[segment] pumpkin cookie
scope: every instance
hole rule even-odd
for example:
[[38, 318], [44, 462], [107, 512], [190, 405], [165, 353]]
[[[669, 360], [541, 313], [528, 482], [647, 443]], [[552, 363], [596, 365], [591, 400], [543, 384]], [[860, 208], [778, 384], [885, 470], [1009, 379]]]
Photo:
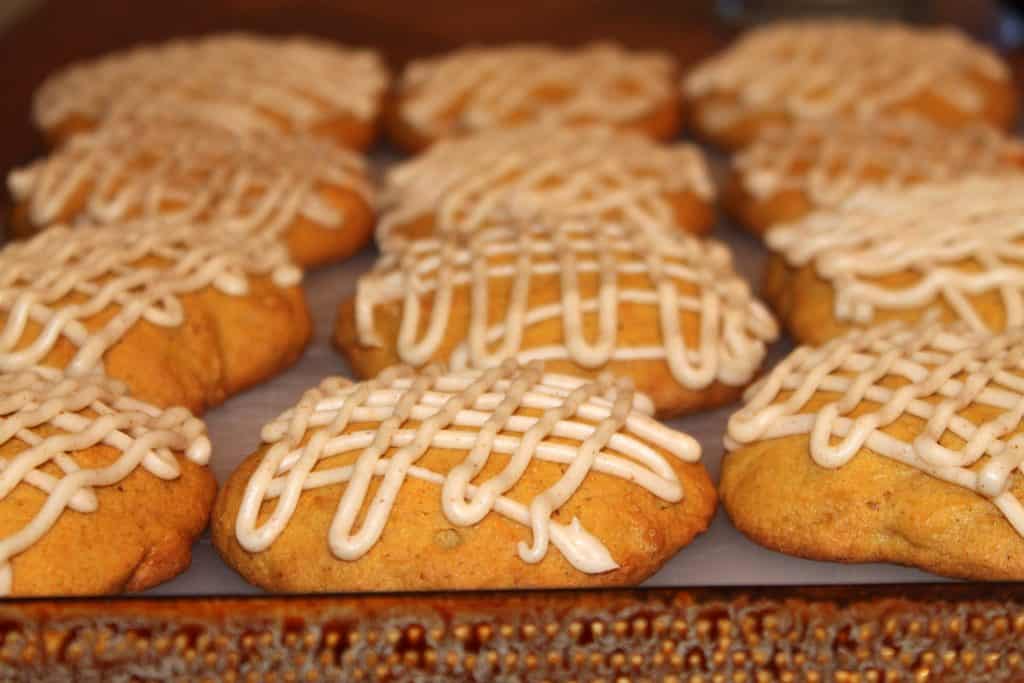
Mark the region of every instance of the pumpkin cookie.
[[283, 246], [266, 239], [237, 240], [225, 232], [192, 225], [136, 224], [77, 229], [55, 226], [26, 241], [13, 243], [0, 250], [0, 371], [11, 372], [39, 364], [66, 369], [71, 377], [101, 371], [128, 384], [134, 396], [158, 406], [184, 405], [196, 413], [283, 369], [297, 359], [310, 335], [310, 322], [299, 280], [302, 273], [289, 261]]
[[730, 418], [720, 492], [733, 523], [755, 541], [775, 550], [814, 559], [853, 562], [885, 561], [916, 566], [942, 575], [983, 580], [1024, 580], [1024, 478], [1020, 469], [1024, 460], [1024, 336], [1020, 328], [999, 334], [973, 332], [963, 324], [926, 323], [916, 326], [895, 322], [871, 330], [852, 332], [819, 348], [801, 347], [747, 392], [745, 407]]
[[897, 189], [921, 183], [948, 181], [976, 175], [998, 175], [1024, 172], [1024, 144], [987, 125], [973, 124], [954, 130], [939, 127], [919, 118], [901, 117], [872, 120], [801, 121], [791, 126], [767, 129], [757, 140], [734, 157], [722, 200], [726, 210], [751, 232], [762, 234], [775, 224], [798, 220], [815, 209], [832, 208], [865, 186]]
[[641, 582], [708, 526], [715, 510], [715, 494], [694, 439], [661, 425], [635, 409], [630, 382], [605, 375], [592, 381], [544, 373], [541, 362], [522, 367], [508, 361], [492, 370], [446, 373], [436, 365], [417, 373], [399, 365], [360, 385], [341, 378], [329, 379], [263, 430], [264, 445], [231, 476], [216, 504], [212, 538], [225, 560], [252, 583], [274, 591], [364, 591], [482, 589], [629, 585]]
[[56, 222], [118, 223], [137, 218], [165, 220], [169, 222], [203, 221], [231, 231], [239, 239], [262, 234], [286, 241], [295, 260], [302, 265], [315, 265], [348, 257], [368, 242], [373, 226], [372, 194], [364, 163], [356, 155], [307, 134], [285, 135], [271, 131], [242, 136], [195, 122], [158, 120], [111, 122], [96, 131], [76, 136], [49, 156], [10, 174], [7, 182], [16, 203], [12, 224], [17, 234], [30, 234]]
[[1009, 69], [991, 50], [974, 42], [956, 29], [911, 27], [893, 23], [841, 19], [775, 23], [742, 36], [730, 49], [698, 66], [683, 81], [693, 125], [700, 135], [720, 146], [735, 149], [753, 142], [765, 128], [811, 119], [883, 118], [895, 115], [912, 114], [951, 129], [971, 123], [986, 123], [1005, 130], [1013, 127], [1017, 112], [1016, 96]]
[[542, 124], [483, 132], [439, 143], [419, 157], [396, 166], [388, 172], [382, 194], [382, 213], [377, 239], [381, 245], [400, 237], [422, 237], [434, 234], [470, 234], [499, 223], [560, 218], [597, 218], [648, 228], [673, 228], [702, 234], [713, 226], [713, 185], [702, 153], [691, 144], [659, 145], [642, 136], [603, 127], [569, 129]]
[[680, 125], [680, 102], [675, 92], [676, 66], [668, 56], [654, 53], [631, 52], [612, 44], [596, 44], [570, 49], [525, 44], [493, 48], [468, 48], [443, 56], [411, 62], [397, 83], [397, 96], [387, 119], [392, 138], [406, 150], [419, 151], [442, 138], [495, 128], [504, 128], [531, 123], [543, 123], [571, 126], [599, 123], [632, 130], [656, 139], [669, 139], [675, 135]]
[[766, 273], [765, 294], [797, 341], [819, 344], [854, 327], [876, 325], [892, 319], [918, 321], [933, 309], [945, 320], [962, 320], [975, 330], [1001, 330], [1024, 323], [1024, 177], [975, 178], [949, 183], [922, 184], [906, 190], [864, 190], [832, 210], [813, 213], [803, 220], [769, 230], [765, 240], [773, 252]]
[[548, 370], [592, 378], [605, 371], [634, 379], [637, 389], [650, 397], [660, 417], [716, 406], [734, 399], [756, 373], [777, 330], [775, 322], [732, 268], [731, 255], [724, 245], [675, 232], [638, 230], [600, 221], [569, 221], [485, 230], [465, 243], [451, 238], [412, 241], [404, 249], [383, 255], [372, 272], [359, 279], [356, 297], [341, 306], [335, 340], [359, 377], [373, 377], [385, 367], [401, 362], [417, 366], [444, 361], [455, 369], [493, 367], [507, 358], [547, 361]]
[[72, 64], [46, 79], [34, 98], [34, 120], [54, 146], [109, 119], [176, 118], [199, 121], [241, 134], [265, 131], [312, 134], [332, 140], [343, 146], [365, 149], [375, 137], [377, 113], [388, 83], [388, 73], [376, 53], [346, 48], [308, 37], [277, 38], [239, 33], [180, 40], [118, 52], [98, 59]]
[[37, 367], [12, 373], [0, 373], [0, 459], [4, 463], [0, 480], [0, 596], [17, 596], [101, 594], [141, 590], [172, 578], [189, 567], [192, 544], [206, 525], [217, 486], [206, 465], [211, 453], [203, 424], [182, 407], [162, 410], [128, 396], [123, 384], [95, 374], [71, 378], [54, 369]]

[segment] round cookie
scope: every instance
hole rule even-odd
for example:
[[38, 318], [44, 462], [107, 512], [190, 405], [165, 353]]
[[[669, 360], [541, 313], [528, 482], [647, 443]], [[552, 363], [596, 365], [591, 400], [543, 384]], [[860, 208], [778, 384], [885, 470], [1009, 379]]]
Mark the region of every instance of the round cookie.
[[378, 243], [384, 245], [397, 238], [417, 238], [438, 234], [472, 234], [495, 224], [550, 219], [601, 219], [646, 228], [673, 228], [698, 233], [710, 231], [714, 220], [714, 189], [705, 160], [698, 148], [687, 144], [659, 145], [640, 135], [597, 126], [576, 129], [541, 124], [482, 132], [438, 143], [421, 156], [393, 167], [387, 174], [381, 196], [382, 217], [377, 232]]
[[386, 115], [392, 139], [407, 151], [420, 151], [440, 139], [490, 129], [538, 123], [574, 126], [598, 123], [638, 132], [656, 139], [671, 139], [679, 129], [681, 114], [679, 99], [675, 91], [676, 66], [668, 56], [655, 53], [631, 52], [615, 44], [600, 43], [569, 49], [528, 44], [466, 48], [446, 55], [410, 62], [398, 82], [394, 102]]
[[30, 234], [54, 223], [116, 224], [133, 219], [156, 219], [172, 222], [209, 222], [232, 233], [238, 240], [253, 235], [265, 235], [286, 241], [297, 264], [316, 265], [349, 257], [370, 239], [373, 223], [373, 197], [364, 162], [357, 155], [304, 133], [289, 135], [267, 130], [244, 136], [197, 122], [148, 119], [113, 121], [90, 133], [79, 134], [48, 156], [8, 175], [8, 186], [16, 203], [11, 224], [16, 234]]
[[746, 393], [746, 405], [729, 420], [720, 492], [733, 523], [752, 540], [773, 549], [807, 558], [847, 562], [895, 562], [954, 577], [985, 580], [1024, 580], [1024, 478], [1020, 469], [1024, 458], [1024, 337], [1019, 329], [997, 334], [973, 332], [961, 324], [926, 323], [915, 326], [894, 322], [872, 330], [852, 332], [819, 348], [801, 347]]
[[284, 246], [262, 237], [239, 241], [225, 232], [196, 225], [136, 224], [77, 229], [55, 226], [26, 241], [12, 243], [0, 250], [0, 372], [18, 371], [38, 364], [65, 369], [73, 377], [100, 371], [127, 384], [137, 398], [161, 407], [182, 405], [197, 413], [282, 370], [298, 358], [311, 334], [311, 323], [300, 285], [301, 272], [289, 262]]
[[754, 141], [766, 128], [811, 119], [826, 120], [885, 117], [911, 114], [951, 129], [971, 123], [985, 123], [1003, 129], [1012, 129], [1017, 113], [1016, 94], [1009, 69], [990, 49], [973, 42], [957, 29], [911, 27], [895, 23], [842, 19], [774, 23], [745, 34], [726, 51], [705, 61], [686, 76], [683, 87], [693, 127], [701, 136], [727, 149], [737, 149]]
[[833, 210], [819, 211], [797, 222], [771, 229], [765, 239], [772, 252], [766, 272], [764, 294], [793, 336], [803, 343], [819, 344], [856, 327], [874, 326], [890, 320], [916, 321], [933, 311], [947, 321], [961, 320], [977, 331], [998, 331], [1024, 323], [1024, 177], [1009, 176], [998, 178], [971, 178], [955, 182], [924, 184], [903, 190], [864, 189]]
[[215, 478], [205, 466], [211, 454], [203, 423], [181, 407], [162, 410], [128, 396], [125, 385], [96, 374], [70, 378], [53, 369], [37, 368], [0, 375], [0, 458], [4, 464], [0, 481], [0, 596], [89, 595], [144, 590], [184, 571], [190, 562], [192, 544], [206, 526], [216, 491]]
[[233, 33], [138, 47], [88, 61], [74, 63], [49, 77], [36, 92], [33, 105], [34, 122], [54, 146], [112, 119], [177, 118], [200, 121], [241, 135], [265, 130], [316, 135], [346, 147], [365, 149], [374, 141], [380, 104], [388, 86], [388, 74], [379, 57], [371, 51], [351, 49], [308, 37], [278, 38], [240, 33]]
[[741, 225], [756, 234], [764, 234], [772, 225], [794, 221], [815, 210], [834, 208], [858, 190], [868, 187], [896, 189], [921, 183], [949, 181], [976, 175], [1004, 175], [1024, 172], [1024, 144], [987, 125], [972, 124], [953, 130], [939, 127], [923, 119], [905, 116], [872, 120], [799, 121], [791, 126], [767, 129], [757, 140], [734, 156], [723, 194], [723, 206]]
[[675, 232], [632, 230], [615, 223], [570, 221], [494, 228], [478, 233], [466, 244], [455, 238], [415, 240], [397, 252], [385, 253], [371, 272], [358, 281], [356, 297], [342, 304], [334, 339], [359, 377], [373, 377], [384, 368], [400, 362], [416, 366], [443, 361], [454, 369], [491, 367], [510, 357], [522, 362], [544, 359], [550, 371], [592, 378], [606, 371], [633, 379], [637, 389], [650, 397], [659, 416], [669, 416], [719, 405], [734, 399], [756, 373], [777, 330], [774, 320], [732, 268], [731, 254], [724, 245]]
[[232, 474], [217, 501], [212, 532], [214, 543], [226, 561], [247, 580], [268, 590], [294, 592], [496, 589], [639, 584], [708, 526], [715, 510], [715, 494], [694, 439], [655, 422], [636, 408], [630, 383], [605, 375], [593, 382], [545, 373], [541, 362], [522, 367], [510, 362], [488, 371], [447, 372], [435, 365], [416, 373], [400, 365], [361, 385], [331, 377], [263, 430], [264, 445]]

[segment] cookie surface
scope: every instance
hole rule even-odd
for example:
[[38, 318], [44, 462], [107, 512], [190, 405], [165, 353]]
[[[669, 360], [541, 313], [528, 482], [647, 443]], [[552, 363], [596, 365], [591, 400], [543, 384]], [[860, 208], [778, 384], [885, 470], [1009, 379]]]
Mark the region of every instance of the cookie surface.
[[849, 562], [895, 562], [954, 577], [988, 580], [1024, 579], [1024, 479], [1020, 470], [1024, 452], [1021, 417], [1024, 413], [1024, 338], [1019, 329], [997, 335], [973, 332], [961, 324], [891, 324], [863, 332], [853, 332], [820, 348], [801, 347], [746, 393], [746, 406], [729, 420], [720, 494], [734, 524], [752, 539], [775, 550], [815, 559]]
[[766, 130], [757, 140], [734, 156], [722, 199], [726, 210], [751, 232], [763, 235], [772, 225], [798, 220], [814, 210], [836, 207], [855, 192], [868, 187], [896, 189], [926, 182], [943, 182], [974, 176], [1024, 173], [1024, 144], [989, 126], [971, 124], [955, 130], [938, 127], [920, 118], [901, 117], [872, 120], [806, 121]]
[[197, 39], [184, 39], [117, 52], [95, 60], [70, 64], [47, 79], [36, 93], [33, 111], [35, 123], [55, 145], [113, 118], [180, 118], [196, 120], [241, 134], [263, 130], [308, 133], [330, 139], [341, 145], [361, 149], [368, 147], [374, 137], [381, 100], [388, 84], [388, 74], [379, 57], [371, 51], [350, 49], [308, 37], [275, 38], [234, 32]]
[[93, 132], [80, 134], [45, 158], [10, 173], [7, 183], [16, 203], [12, 223], [17, 234], [30, 234], [54, 223], [110, 224], [139, 219], [157, 219], [172, 222], [209, 222], [243, 239], [253, 234], [285, 240], [295, 261], [302, 265], [316, 265], [348, 257], [368, 242], [373, 226], [373, 196], [364, 162], [355, 154], [307, 134], [286, 135], [275, 132], [260, 132], [245, 137], [192, 121], [114, 121]]
[[945, 321], [962, 320], [975, 330], [1000, 330], [1024, 324], [1024, 265], [1021, 260], [1024, 235], [1024, 178], [1006, 176], [1002, 178], [974, 178], [948, 183], [923, 184], [904, 190], [864, 190], [834, 209], [816, 212], [802, 220], [771, 229], [765, 239], [773, 253], [767, 269], [764, 292], [795, 339], [808, 343], [822, 343], [852, 328], [877, 325], [890, 320], [917, 321], [934, 309]]
[[1017, 114], [1016, 96], [1009, 69], [990, 49], [973, 42], [957, 29], [912, 27], [894, 23], [841, 19], [776, 23], [745, 33], [731, 48], [699, 65], [688, 74], [683, 84], [692, 123], [699, 134], [718, 145], [733, 149], [752, 143], [765, 128], [810, 119], [882, 118], [894, 115], [911, 114], [946, 127], [958, 127], [970, 123], [985, 123], [1003, 129], [1011, 129]]
[[192, 544], [206, 525], [216, 490], [214, 478], [205, 466], [210, 456], [210, 444], [205, 435], [205, 426], [182, 407], [161, 410], [130, 397], [123, 384], [94, 374], [71, 379], [47, 367], [0, 374], [0, 456], [4, 465], [0, 485], [0, 596], [85, 595], [141, 590], [169, 579], [188, 568]]
[[237, 240], [222, 231], [200, 229], [194, 225], [139, 224], [77, 229], [55, 226], [26, 241], [8, 244], [0, 253], [0, 371], [22, 370], [36, 364], [66, 369], [73, 377], [101, 370], [127, 384], [135, 397], [158, 406], [184, 405], [196, 413], [283, 369], [297, 359], [310, 335], [310, 320], [299, 281], [302, 273], [289, 262], [284, 246], [265, 239]]
[[695, 439], [656, 423], [633, 407], [634, 395], [627, 382], [606, 376], [594, 382], [545, 373], [540, 362], [524, 367], [508, 363], [490, 370], [446, 373], [435, 365], [418, 374], [404, 367], [391, 368], [372, 381], [356, 385], [342, 378], [329, 379], [263, 430], [264, 446], [232, 475], [217, 502], [212, 531], [215, 544], [226, 561], [252, 583], [275, 591], [358, 591], [557, 587], [634, 584], [647, 577], [709, 525], [716, 499]]
[[488, 129], [509, 127], [531, 123], [545, 123], [566, 126], [599, 123], [632, 130], [656, 139], [670, 139], [678, 130], [681, 117], [679, 99], [675, 92], [676, 67], [669, 57], [655, 53], [630, 52], [619, 46], [601, 43], [570, 49], [526, 44], [492, 48], [468, 48], [442, 56], [409, 63], [397, 84], [396, 101], [388, 117], [390, 136], [403, 148], [416, 152], [443, 138]]
[[416, 238], [438, 234], [471, 234], [499, 223], [551, 219], [597, 218], [642, 227], [667, 228], [702, 233], [712, 229], [714, 189], [705, 160], [698, 148], [688, 144], [659, 145], [642, 136], [603, 127], [572, 129], [543, 124], [488, 131], [438, 143], [422, 155], [389, 170], [381, 195], [382, 216], [377, 232], [378, 243], [384, 245], [396, 238]]
[[756, 373], [764, 357], [766, 344], [777, 336], [776, 323], [732, 268], [731, 255], [724, 245], [675, 232], [632, 230], [615, 223], [573, 221], [491, 229], [477, 234], [466, 244], [454, 239], [416, 240], [397, 253], [385, 253], [372, 271], [359, 280], [356, 297], [341, 305], [335, 340], [358, 376], [373, 377], [382, 369], [399, 362], [417, 366], [443, 361], [454, 369], [490, 367], [508, 358], [545, 361], [550, 371], [593, 378], [605, 370], [632, 378], [637, 389], [651, 397], [659, 415], [667, 416], [718, 405], [732, 399]]

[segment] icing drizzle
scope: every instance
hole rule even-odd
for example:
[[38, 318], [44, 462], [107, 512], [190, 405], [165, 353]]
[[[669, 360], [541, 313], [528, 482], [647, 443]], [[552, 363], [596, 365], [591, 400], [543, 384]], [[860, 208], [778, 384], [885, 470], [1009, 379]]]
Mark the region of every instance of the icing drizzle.
[[600, 43], [570, 50], [525, 44], [499, 48], [467, 48], [442, 57], [411, 62], [400, 81], [402, 115], [415, 127], [434, 136], [536, 122], [560, 124], [604, 122], [626, 123], [648, 114], [672, 98], [674, 66], [670, 59], [660, 54], [629, 52], [614, 44]]
[[[943, 301], [954, 315], [977, 330], [988, 328], [969, 297], [989, 292], [999, 294], [1007, 328], [1024, 324], [1024, 209], [1024, 178], [1009, 176], [998, 178], [971, 178], [955, 182], [926, 184], [899, 191], [862, 190], [833, 210], [813, 213], [800, 221], [771, 229], [765, 241], [793, 267], [810, 266], [834, 288], [834, 316], [860, 324], [870, 322], [878, 309], [918, 309]], [[883, 281], [886, 276], [912, 274], [901, 282]]]
[[852, 20], [826, 20], [778, 23], [746, 33], [730, 49], [698, 66], [684, 81], [684, 89], [689, 97], [731, 96], [702, 110], [703, 123], [712, 130], [724, 130], [759, 112], [781, 112], [795, 119], [834, 117], [838, 115], [869, 118], [900, 105], [925, 92], [964, 112], [977, 112], [983, 107], [984, 93], [976, 80], [1009, 81], [1009, 71], [996, 55], [957, 30], [948, 28], [909, 28], [901, 24]]
[[[1024, 535], [1024, 507], [1010, 490], [1010, 478], [1024, 463], [1024, 436], [1014, 435], [1024, 418], [1024, 331], [1017, 329], [1000, 334], [976, 333], [962, 324], [944, 325], [930, 321], [914, 326], [896, 322], [847, 334], [819, 348], [800, 347], [745, 393], [746, 405], [729, 420], [725, 447], [731, 451], [751, 442], [808, 434], [810, 455], [821, 467], [842, 467], [864, 449], [918, 469], [942, 480], [974, 491], [992, 500], [1019, 534]], [[925, 423], [911, 441], [901, 440], [885, 429], [907, 415]], [[972, 406], [985, 406], [998, 412], [992, 418], [976, 423], [961, 413]], [[824, 394], [835, 395], [836, 399], [812, 410], [807, 404]], [[940, 443], [949, 435], [963, 442], [957, 449]]]
[[486, 131], [470, 136], [442, 141], [417, 158], [398, 165], [388, 172], [381, 200], [384, 211], [378, 229], [378, 241], [386, 245], [397, 228], [425, 215], [434, 215], [435, 232], [469, 234], [499, 222], [530, 221], [551, 217], [574, 218], [603, 217], [646, 228], [673, 226], [678, 222], [666, 194], [689, 192], [706, 201], [713, 197], [713, 186], [702, 153], [691, 144], [657, 145], [645, 137], [598, 126], [570, 129], [546, 125], [535, 125]]
[[[581, 573], [603, 573], [619, 567], [604, 545], [575, 518], [568, 525], [554, 521], [551, 516], [575, 494], [592, 471], [626, 480], [669, 502], [681, 501], [685, 493], [672, 467], [653, 445], [686, 462], [698, 462], [701, 448], [693, 438], [670, 429], [633, 410], [633, 394], [628, 381], [604, 375], [594, 382], [544, 372], [540, 362], [522, 367], [509, 361], [489, 370], [446, 373], [438, 366], [429, 366], [418, 374], [403, 366], [390, 367], [373, 380], [358, 384], [330, 377], [262, 431], [268, 448], [246, 486], [235, 527], [237, 540], [249, 553], [266, 550], [289, 524], [302, 491], [346, 483], [329, 531], [330, 550], [339, 560], [358, 560], [378, 542], [389, 520], [394, 504], [407, 476], [438, 485], [443, 514], [455, 526], [473, 526], [492, 512], [531, 529], [531, 542], [518, 542], [517, 554], [525, 563], [541, 562], [552, 544]], [[530, 464], [536, 460], [566, 465], [560, 478], [525, 505], [505, 495], [529, 473]], [[447, 472], [438, 472], [418, 463], [431, 447], [466, 451], [465, 459]], [[479, 483], [472, 483], [495, 453], [508, 458], [499, 473]], [[357, 453], [349, 465], [329, 462], [335, 456]], [[350, 424], [377, 423], [377, 429], [351, 431]], [[258, 523], [263, 505], [276, 500], [272, 512]], [[381, 478], [371, 501], [367, 497], [372, 478]], [[364, 519], [357, 530], [356, 519], [365, 507]], [[541, 411], [537, 417], [522, 410]], [[562, 438], [579, 443], [568, 446]]]
[[[359, 340], [363, 345], [378, 346], [382, 343], [374, 327], [375, 307], [398, 300], [402, 305], [401, 325], [396, 347], [402, 361], [419, 367], [435, 359], [450, 323], [455, 289], [469, 288], [470, 304], [467, 339], [456, 347], [447, 360], [453, 369], [491, 367], [511, 357], [523, 362], [531, 360], [569, 359], [585, 368], [597, 368], [611, 361], [665, 359], [675, 380], [689, 389], [703, 388], [715, 381], [736, 385], [748, 382], [762, 362], [766, 343], [777, 337], [776, 323], [732, 269], [731, 257], [725, 245], [667, 231], [632, 230], [606, 222], [571, 221], [509, 228], [490, 228], [474, 235], [465, 246], [453, 238], [416, 240], [394, 253], [385, 253], [372, 271], [358, 281], [355, 309]], [[617, 341], [619, 309], [621, 305], [656, 307], [661, 327], [652, 331], [653, 345], [626, 348]], [[525, 329], [551, 319], [561, 319], [564, 344], [523, 348]], [[534, 277], [559, 276], [559, 301], [531, 307]], [[488, 291], [496, 280], [512, 280], [508, 303], [496, 322], [490, 322]], [[699, 337], [695, 345], [683, 338], [680, 314], [700, 316]], [[600, 281], [596, 298], [581, 298], [579, 276], [596, 274]], [[597, 315], [599, 338], [591, 342], [584, 338], [583, 321], [586, 314]], [[621, 286], [620, 276], [646, 275], [649, 286]], [[423, 334], [419, 333], [421, 316], [428, 316]], [[429, 304], [422, 297], [432, 294]]]
[[[46, 495], [46, 501], [26, 526], [0, 539], [0, 595], [11, 594], [13, 578], [11, 560], [45, 535], [66, 509], [88, 514], [99, 509], [95, 488], [115, 486], [140, 467], [164, 481], [176, 479], [182, 471], [174, 452], [181, 452], [192, 461], [205, 466], [211, 454], [204, 424], [181, 406], [162, 410], [129, 397], [125, 385], [95, 373], [72, 378], [54, 369], [35, 367], [28, 370], [0, 374], [0, 445], [17, 441], [25, 446], [20, 452], [0, 458], [0, 502], [19, 486], [33, 486]], [[81, 467], [73, 453], [101, 445], [118, 451], [117, 459], [100, 468]]]

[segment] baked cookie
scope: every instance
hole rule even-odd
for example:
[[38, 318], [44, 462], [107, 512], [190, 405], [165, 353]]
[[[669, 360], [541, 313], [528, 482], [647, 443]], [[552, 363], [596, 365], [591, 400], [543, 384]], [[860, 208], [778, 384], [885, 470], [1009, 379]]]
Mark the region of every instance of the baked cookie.
[[266, 130], [245, 137], [197, 122], [148, 119], [113, 121], [92, 132], [78, 135], [48, 156], [8, 175], [8, 186], [16, 203], [12, 224], [16, 234], [30, 234], [54, 223], [120, 223], [135, 219], [158, 219], [173, 223], [203, 221], [231, 231], [238, 240], [257, 233], [286, 241], [297, 264], [316, 265], [348, 257], [369, 241], [373, 224], [373, 198], [364, 162], [353, 153], [303, 133], [288, 135]]
[[1024, 335], [1020, 328], [997, 334], [975, 332], [962, 324], [923, 323], [916, 326], [895, 322], [871, 330], [852, 332], [819, 348], [801, 347], [747, 392], [745, 407], [730, 418], [720, 491], [723, 502], [735, 525], [753, 540], [775, 550], [815, 559], [851, 562], [884, 561], [912, 565], [947, 576], [988, 580], [1024, 580], [1024, 478], [1020, 472], [1024, 454]]
[[860, 120], [799, 121], [791, 126], [766, 129], [757, 140], [734, 156], [723, 194], [723, 204], [727, 211], [750, 231], [761, 235], [774, 225], [797, 220], [814, 210], [832, 208], [864, 187], [901, 188], [925, 182], [949, 181], [976, 175], [1004, 175], [1024, 172], [1024, 144], [989, 126], [974, 123], [951, 131], [919, 118], [905, 116]]
[[394, 104], [386, 115], [392, 140], [409, 151], [420, 151], [439, 139], [494, 128], [505, 128], [534, 122], [571, 126], [599, 123], [636, 131], [656, 139], [671, 139], [679, 129], [681, 116], [680, 101], [675, 91], [676, 65], [667, 55], [628, 51], [618, 45], [602, 43], [569, 49], [527, 44], [500, 47], [476, 47], [410, 63], [399, 80]]
[[205, 466], [211, 454], [203, 423], [181, 407], [162, 410], [128, 396], [125, 385], [94, 373], [72, 378], [54, 369], [37, 367], [0, 376], [0, 596], [17, 596], [101, 594], [141, 590], [167, 580], [188, 568], [192, 545], [206, 525], [216, 490], [214, 477]]
[[509, 361], [491, 370], [447, 373], [433, 365], [418, 374], [403, 366], [388, 369], [374, 380], [359, 384], [332, 377], [263, 429], [264, 446], [231, 476], [216, 504], [213, 541], [226, 561], [252, 583], [270, 590], [296, 592], [485, 589], [626, 585], [642, 582], [709, 525], [716, 505], [715, 491], [700, 460], [700, 446], [691, 437], [662, 426], [634, 408], [634, 395], [628, 381], [603, 375], [594, 382], [546, 373], [539, 362], [523, 367]]
[[382, 215], [376, 239], [383, 245], [396, 238], [429, 236], [435, 234], [472, 234], [495, 224], [559, 218], [597, 218], [650, 228], [675, 228], [700, 234], [711, 229], [714, 220], [713, 201], [714, 191], [707, 165], [699, 149], [689, 144], [659, 145], [642, 136], [597, 126], [575, 129], [541, 124], [482, 132], [438, 143], [423, 155], [396, 166], [387, 173], [381, 196]]
[[478, 233], [466, 244], [451, 238], [414, 241], [395, 253], [385, 253], [373, 270], [358, 281], [356, 296], [341, 306], [335, 340], [358, 376], [373, 377], [384, 368], [400, 362], [416, 366], [443, 361], [455, 369], [494, 367], [509, 358], [546, 361], [550, 371], [592, 378], [606, 371], [633, 379], [637, 389], [650, 397], [659, 416], [669, 416], [719, 405], [734, 399], [760, 368], [768, 343], [777, 337], [776, 323], [732, 268], [731, 254], [724, 245], [669, 231], [643, 231], [601, 221], [570, 221], [495, 228]]
[[300, 282], [301, 272], [289, 262], [284, 246], [267, 239], [237, 240], [225, 232], [192, 225], [139, 224], [77, 229], [55, 226], [26, 241], [13, 243], [0, 250], [0, 372], [18, 371], [38, 364], [62, 368], [75, 377], [98, 371], [127, 383], [135, 397], [161, 407], [183, 405], [196, 413], [283, 369], [298, 358], [312, 330]]
[[693, 127], [701, 136], [723, 147], [734, 149], [751, 143], [766, 128], [808, 119], [882, 118], [894, 115], [911, 114], [952, 129], [969, 123], [986, 123], [1005, 130], [1013, 127], [1017, 112], [1016, 96], [1009, 69], [995, 53], [953, 28], [926, 28], [863, 20], [836, 19], [777, 23], [745, 33], [731, 48], [699, 65], [683, 81]]
[[947, 183], [922, 184], [905, 190], [863, 190], [833, 210], [819, 211], [797, 222], [770, 229], [765, 240], [773, 252], [766, 270], [764, 293], [796, 340], [816, 345], [856, 327], [872, 326], [891, 320], [917, 321], [933, 310], [943, 319], [965, 321], [972, 329], [998, 331], [1024, 323], [1024, 177], [1007, 176], [1000, 178], [973, 178]]
[[372, 51], [351, 49], [308, 37], [278, 38], [240, 33], [233, 33], [194, 39], [181, 39], [157, 45], [142, 46], [65, 67], [47, 79], [35, 94], [33, 112], [36, 125], [55, 146], [112, 118], [174, 117], [200, 121], [240, 134], [266, 130], [315, 134], [347, 147], [366, 149], [375, 137], [379, 108], [388, 84], [388, 74], [379, 57]]

